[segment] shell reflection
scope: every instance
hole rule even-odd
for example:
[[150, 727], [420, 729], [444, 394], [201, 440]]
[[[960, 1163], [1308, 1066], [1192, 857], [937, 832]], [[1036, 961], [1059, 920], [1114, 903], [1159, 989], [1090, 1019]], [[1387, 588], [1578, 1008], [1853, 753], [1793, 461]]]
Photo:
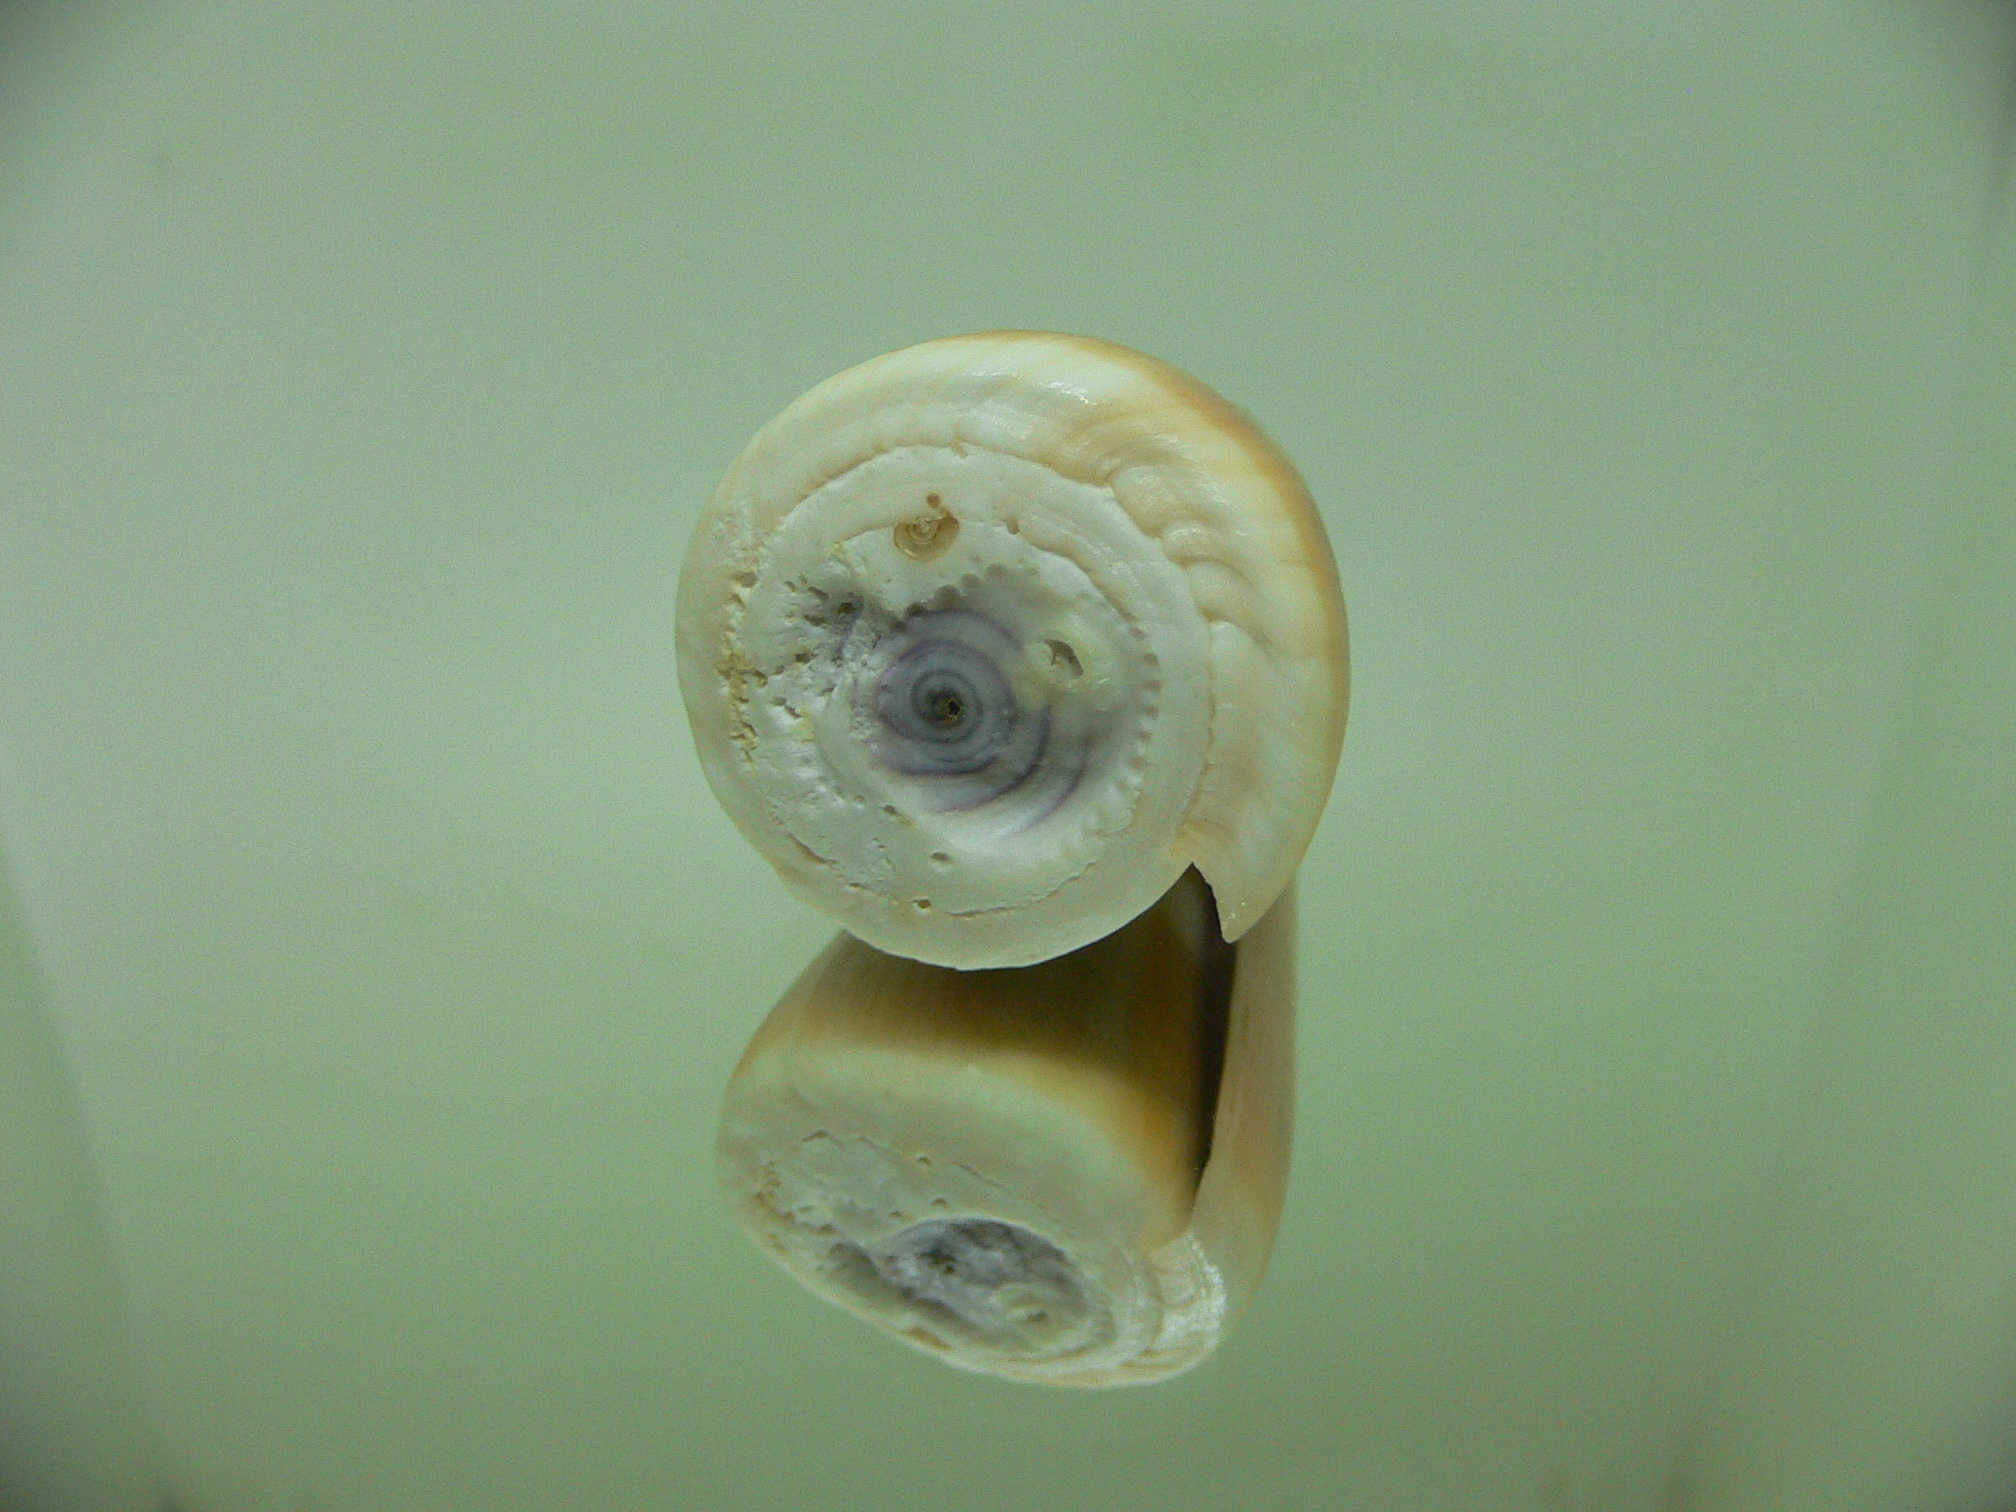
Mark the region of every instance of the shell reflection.
[[722, 1179], [742, 1223], [767, 1252], [811, 1290], [957, 1367], [1025, 1380], [1083, 1387], [1158, 1380], [1195, 1364], [1217, 1344], [1257, 1284], [1277, 1228], [1287, 1168], [1293, 1076], [1292, 898], [1285, 898], [1235, 946], [1220, 939], [1210, 892], [1192, 872], [1146, 914], [1109, 938], [1039, 966], [967, 973], [890, 956], [840, 935], [787, 992], [747, 1048], [726, 1092], [719, 1148]]

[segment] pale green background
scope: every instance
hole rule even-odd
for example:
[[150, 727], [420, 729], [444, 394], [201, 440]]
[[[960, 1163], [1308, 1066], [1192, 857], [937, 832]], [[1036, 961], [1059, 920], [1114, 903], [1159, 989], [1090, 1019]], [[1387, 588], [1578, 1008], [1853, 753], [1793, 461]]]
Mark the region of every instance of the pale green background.
[[[0, 934], [0, 1505], [207, 1512], [673, 1509], [1600, 1509], [1977, 1507], [2016, 1500], [2016, 817], [2016, 237], [1990, 235], [2016, 32], [2002, 5], [1407, 4], [1384, 7], [244, 4], [27, 7], [0, 16], [0, 838], [13, 891]], [[1086, 331], [1188, 367], [1260, 417], [1303, 466], [1330, 526], [1352, 615], [1356, 693], [1339, 788], [1303, 870], [1301, 1126], [1275, 1269], [1241, 1330], [1205, 1369], [1148, 1391], [1063, 1396], [956, 1375], [799, 1294], [736, 1235], [712, 1185], [715, 1100], [743, 1039], [830, 928], [789, 900], [704, 790], [680, 715], [669, 640], [675, 570], [700, 500], [755, 426], [830, 371], [926, 336], [1008, 325]]]

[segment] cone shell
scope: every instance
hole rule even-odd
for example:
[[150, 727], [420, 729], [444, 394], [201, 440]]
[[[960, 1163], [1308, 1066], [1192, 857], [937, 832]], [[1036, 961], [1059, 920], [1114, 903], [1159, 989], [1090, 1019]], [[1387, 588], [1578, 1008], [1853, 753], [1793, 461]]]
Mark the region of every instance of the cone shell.
[[1146, 910], [1193, 864], [1212, 886], [1226, 939], [1238, 940], [1287, 888], [1328, 795], [1341, 741], [1349, 686], [1343, 609], [1325, 530], [1294, 467], [1244, 414], [1184, 373], [1127, 349], [1078, 337], [1009, 332], [934, 341], [873, 360], [817, 386], [762, 429], [725, 475], [695, 531], [679, 585], [679, 674], [702, 767], [731, 817], [794, 891], [880, 951], [945, 966], [987, 969], [1049, 960], [1100, 938]]

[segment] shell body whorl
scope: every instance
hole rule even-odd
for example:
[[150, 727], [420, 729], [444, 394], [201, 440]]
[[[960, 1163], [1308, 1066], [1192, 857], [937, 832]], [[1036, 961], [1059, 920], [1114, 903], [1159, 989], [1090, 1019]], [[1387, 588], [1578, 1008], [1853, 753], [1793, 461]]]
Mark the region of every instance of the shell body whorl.
[[1324, 529], [1293, 466], [1249, 420], [1209, 390], [1166, 364], [1100, 341], [1033, 333], [998, 333], [928, 342], [867, 362], [812, 389], [762, 429], [728, 471], [702, 516], [681, 574], [677, 632], [680, 678], [702, 765], [725, 809], [793, 889], [877, 949], [935, 964], [977, 969], [1045, 961], [1104, 936], [1147, 909], [1194, 863], [1217, 895], [1225, 938], [1236, 939], [1287, 887], [1326, 800], [1342, 736], [1348, 679], [1342, 603]]

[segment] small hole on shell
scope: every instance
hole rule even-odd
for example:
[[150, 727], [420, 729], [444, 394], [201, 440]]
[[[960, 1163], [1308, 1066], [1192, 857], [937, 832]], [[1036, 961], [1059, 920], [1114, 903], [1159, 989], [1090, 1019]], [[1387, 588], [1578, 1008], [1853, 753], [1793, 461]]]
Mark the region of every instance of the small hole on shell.
[[1067, 680], [1075, 680], [1083, 676], [1083, 666], [1072, 647], [1064, 641], [1051, 639], [1045, 642], [1053, 669]]
[[936, 493], [927, 495], [928, 512], [896, 525], [892, 532], [893, 541], [900, 552], [914, 560], [928, 562], [940, 556], [949, 549], [959, 534], [960, 523], [957, 518], [944, 510]]

